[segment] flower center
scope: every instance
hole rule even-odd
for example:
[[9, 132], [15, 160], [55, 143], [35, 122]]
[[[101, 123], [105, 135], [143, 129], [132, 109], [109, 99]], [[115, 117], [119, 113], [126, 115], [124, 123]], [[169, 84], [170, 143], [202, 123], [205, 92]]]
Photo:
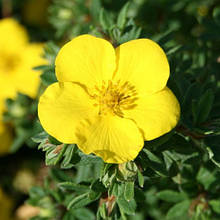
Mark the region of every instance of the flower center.
[[19, 58], [17, 56], [5, 53], [1, 53], [3, 54], [0, 54], [0, 60], [1, 60], [0, 64], [0, 68], [3, 72], [7, 73], [11, 71], [17, 66], [19, 62]]
[[123, 117], [123, 110], [128, 110], [133, 108], [136, 106], [137, 94], [135, 87], [130, 84], [129, 82], [121, 83], [118, 81], [115, 83], [109, 80], [107, 84], [104, 80], [100, 89], [96, 85], [95, 88], [95, 94], [91, 97], [96, 101], [94, 105], [99, 107], [99, 114], [102, 115], [106, 115], [109, 113], [117, 115], [121, 117]]

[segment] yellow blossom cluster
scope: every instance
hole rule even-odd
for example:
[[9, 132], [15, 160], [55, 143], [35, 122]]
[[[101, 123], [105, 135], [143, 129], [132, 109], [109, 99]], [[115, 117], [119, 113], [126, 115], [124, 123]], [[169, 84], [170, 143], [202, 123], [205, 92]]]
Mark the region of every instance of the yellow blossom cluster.
[[7, 152], [11, 141], [11, 135], [7, 127], [3, 122], [3, 112], [5, 111], [5, 107], [4, 103], [6, 98], [14, 98], [18, 92], [25, 94], [33, 98], [36, 96], [40, 80], [39, 76], [40, 72], [38, 71], [34, 71], [33, 68], [35, 66], [44, 64], [45, 60], [41, 57], [43, 50], [43, 45], [36, 43], [29, 43], [28, 35], [24, 27], [20, 25], [17, 21], [11, 18], [0, 19], [0, 88], [1, 86], [0, 96], [0, 154]]

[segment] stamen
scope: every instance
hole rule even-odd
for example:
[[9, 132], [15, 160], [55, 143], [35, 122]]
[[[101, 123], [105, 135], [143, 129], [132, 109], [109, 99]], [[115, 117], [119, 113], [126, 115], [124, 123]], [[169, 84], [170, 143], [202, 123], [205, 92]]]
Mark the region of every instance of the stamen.
[[127, 81], [122, 84], [120, 81], [114, 82], [110, 80], [109, 80], [107, 84], [104, 80], [102, 83], [101, 87], [95, 86], [95, 93], [92, 97], [96, 102], [94, 105], [95, 107], [99, 106], [99, 115], [103, 115], [112, 114], [118, 115], [119, 117], [123, 117], [123, 111], [121, 110], [126, 110], [134, 108], [136, 106], [135, 102], [138, 100], [137, 93], [135, 87], [127, 82]]

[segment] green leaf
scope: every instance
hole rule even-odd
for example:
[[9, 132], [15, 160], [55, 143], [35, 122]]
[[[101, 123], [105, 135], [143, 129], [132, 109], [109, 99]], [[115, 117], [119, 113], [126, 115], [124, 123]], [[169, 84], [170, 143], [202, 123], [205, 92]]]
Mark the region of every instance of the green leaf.
[[128, 201], [132, 200], [134, 197], [134, 182], [125, 182], [125, 183], [124, 198]]
[[215, 21], [219, 26], [220, 24], [220, 7], [215, 7], [213, 11], [213, 17]]
[[169, 220], [174, 220], [185, 219], [184, 216], [185, 218], [188, 214], [188, 210], [190, 205], [190, 201], [188, 200], [186, 200], [176, 204], [170, 208], [167, 214], [166, 219]]
[[215, 213], [216, 212], [218, 214], [220, 214], [220, 201], [218, 200], [211, 200], [210, 199], [209, 204]]
[[143, 187], [144, 183], [144, 177], [138, 168], [138, 182], [140, 187]]
[[118, 38], [118, 43], [121, 44], [129, 41], [132, 40], [136, 39], [140, 36], [142, 28], [141, 30], [140, 26], [138, 29], [136, 26], [133, 26], [131, 30], [127, 32], [124, 33], [120, 38], [119, 40]]
[[98, 21], [101, 8], [101, 0], [92, 0], [90, 10], [92, 15], [96, 22], [97, 21]]
[[103, 7], [100, 12], [99, 21], [104, 31], [110, 30], [112, 27], [114, 23], [114, 22], [110, 13], [108, 13]]
[[179, 45], [175, 46], [168, 50], [166, 53], [167, 56], [173, 55], [182, 48], [182, 45]]
[[40, 187], [34, 186], [36, 187], [32, 187], [29, 192], [30, 197], [34, 197], [38, 198], [43, 197], [46, 195], [44, 190]]
[[92, 199], [91, 201], [88, 195], [88, 193], [83, 193], [85, 194], [82, 194], [78, 196], [74, 196], [73, 198], [69, 203], [67, 207], [68, 211], [70, 209], [74, 209], [83, 207], [92, 202]]
[[90, 209], [83, 208], [78, 209], [74, 210], [74, 215], [77, 219], [78, 220], [95, 220], [95, 216], [92, 211], [88, 210]]
[[212, 108], [214, 99], [214, 95], [211, 89], [209, 89], [204, 93], [200, 99], [196, 109], [196, 112], [194, 118], [195, 124], [201, 123], [206, 121], [209, 115]]
[[65, 169], [69, 169], [69, 168], [73, 167], [73, 164], [71, 164], [71, 161], [73, 157], [74, 153], [76, 149], [76, 145], [72, 144], [70, 145], [68, 145], [68, 146], [63, 156], [64, 156], [64, 158], [61, 164], [61, 168]]
[[88, 155], [81, 152], [79, 152], [79, 155], [81, 159], [79, 163], [78, 164], [79, 166], [83, 166], [99, 163], [103, 163], [102, 159], [101, 158], [94, 155]]
[[90, 190], [88, 197], [89, 195], [89, 199], [91, 199], [93, 201], [99, 199], [102, 194], [103, 193], [92, 191], [94, 190]]
[[68, 146], [68, 144], [63, 144], [61, 149], [60, 152], [55, 152], [57, 151], [57, 147], [60, 147], [56, 145], [50, 147], [50, 148], [51, 149], [47, 150], [46, 155], [46, 165], [55, 165], [62, 159], [65, 152]]
[[130, 200], [129, 202], [127, 201], [122, 197], [118, 197], [117, 199], [117, 203], [120, 209], [125, 213], [129, 215], [134, 215], [135, 213], [136, 208], [136, 204], [135, 200]]
[[77, 192], [75, 193], [85, 193], [90, 191], [90, 190], [89, 186], [82, 185], [71, 182], [63, 182], [58, 184], [59, 187], [67, 190], [72, 190]]
[[125, 26], [126, 20], [128, 9], [130, 5], [130, 2], [127, 2], [123, 7], [119, 13], [117, 20], [117, 27], [121, 30], [123, 30], [124, 26]]
[[51, 168], [53, 169], [50, 169], [49, 173], [52, 178], [58, 182], [69, 182], [73, 179], [71, 177], [66, 174], [66, 173], [61, 170], [56, 168]]
[[45, 71], [44, 73], [40, 75], [41, 80], [42, 82], [45, 86], [49, 86], [51, 84], [55, 82], [57, 82], [56, 76], [54, 72], [55, 71]]
[[103, 219], [106, 219], [107, 217], [106, 208], [106, 204], [104, 203], [100, 206], [99, 207], [98, 211]]
[[13, 153], [14, 153], [19, 150], [20, 146], [21, 148], [22, 146], [26, 140], [30, 135], [31, 134], [27, 133], [23, 132], [23, 133], [14, 138], [12, 145], [10, 147], [10, 152]]
[[90, 188], [92, 188], [90, 189], [96, 192], [102, 192], [106, 191], [106, 189], [102, 182], [98, 179], [92, 183]]
[[160, 199], [164, 201], [177, 203], [178, 202], [182, 201], [182, 200], [186, 199], [186, 196], [182, 193], [177, 192], [172, 190], [165, 190], [158, 192], [156, 196]]
[[212, 150], [210, 149], [212, 148], [206, 147], [207, 153], [208, 151], [209, 158], [219, 169], [220, 167], [220, 162], [216, 161], [214, 158], [214, 154]]
[[43, 132], [37, 134], [33, 137], [31, 139], [36, 143], [40, 143], [44, 141], [48, 138], [48, 134], [47, 133], [43, 131]]
[[146, 146], [154, 150], [158, 149], [156, 148], [164, 144], [165, 143], [173, 136], [174, 132], [170, 132], [162, 136], [151, 141], [146, 141]]
[[144, 158], [148, 165], [149, 166], [157, 173], [162, 176], [167, 176], [167, 172], [166, 172], [164, 164], [162, 160], [154, 154], [145, 148], [144, 147], [143, 152], [146, 154], [147, 158]]
[[205, 190], [208, 190], [212, 184], [212, 182], [213, 184], [216, 180], [215, 174], [216, 170], [210, 170], [205, 167], [201, 167], [199, 170], [199, 171], [196, 178], [198, 182], [202, 184], [204, 186]]

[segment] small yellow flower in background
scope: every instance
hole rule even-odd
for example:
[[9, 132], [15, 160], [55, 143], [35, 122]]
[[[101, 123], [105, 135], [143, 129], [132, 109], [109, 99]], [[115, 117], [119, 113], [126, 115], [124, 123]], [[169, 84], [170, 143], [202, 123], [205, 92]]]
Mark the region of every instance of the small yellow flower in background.
[[35, 97], [36, 96], [40, 80], [39, 76], [40, 72], [32, 70], [33, 67], [44, 64], [45, 62], [41, 56], [43, 52], [43, 45], [35, 43], [28, 43], [28, 36], [24, 28], [13, 19], [7, 18], [0, 20], [0, 81], [1, 91], [0, 98], [14, 98], [17, 92], [23, 93], [31, 97]]
[[32, 68], [39, 65], [45, 64], [45, 60], [41, 56], [43, 52], [43, 48], [42, 44], [33, 43], [29, 43], [28, 39], [28, 35], [25, 29], [15, 20], [11, 18], [0, 19], [0, 89], [1, 87], [0, 96], [0, 137], [1, 141], [0, 146], [0, 154], [7, 153], [11, 140], [11, 135], [9, 131], [2, 121], [2, 114], [5, 109], [4, 105], [5, 99], [10, 98], [15, 98], [18, 91], [29, 96], [33, 98], [37, 95], [38, 88], [40, 81], [40, 71], [34, 71]]
[[158, 44], [148, 39], [141, 39], [135, 40], [122, 44], [115, 50], [108, 41], [88, 35], [82, 35], [75, 38], [64, 46], [58, 54], [55, 62], [56, 68], [56, 75], [59, 82], [53, 84], [48, 87], [40, 99], [38, 108], [39, 116], [42, 125], [47, 132], [63, 143], [76, 143], [81, 150], [87, 154], [93, 153], [103, 158], [106, 163], [121, 163], [133, 160], [144, 146], [144, 140], [152, 140], [168, 132], [177, 125], [180, 114], [180, 106], [175, 96], [166, 85], [169, 75], [169, 65], [165, 54]]

